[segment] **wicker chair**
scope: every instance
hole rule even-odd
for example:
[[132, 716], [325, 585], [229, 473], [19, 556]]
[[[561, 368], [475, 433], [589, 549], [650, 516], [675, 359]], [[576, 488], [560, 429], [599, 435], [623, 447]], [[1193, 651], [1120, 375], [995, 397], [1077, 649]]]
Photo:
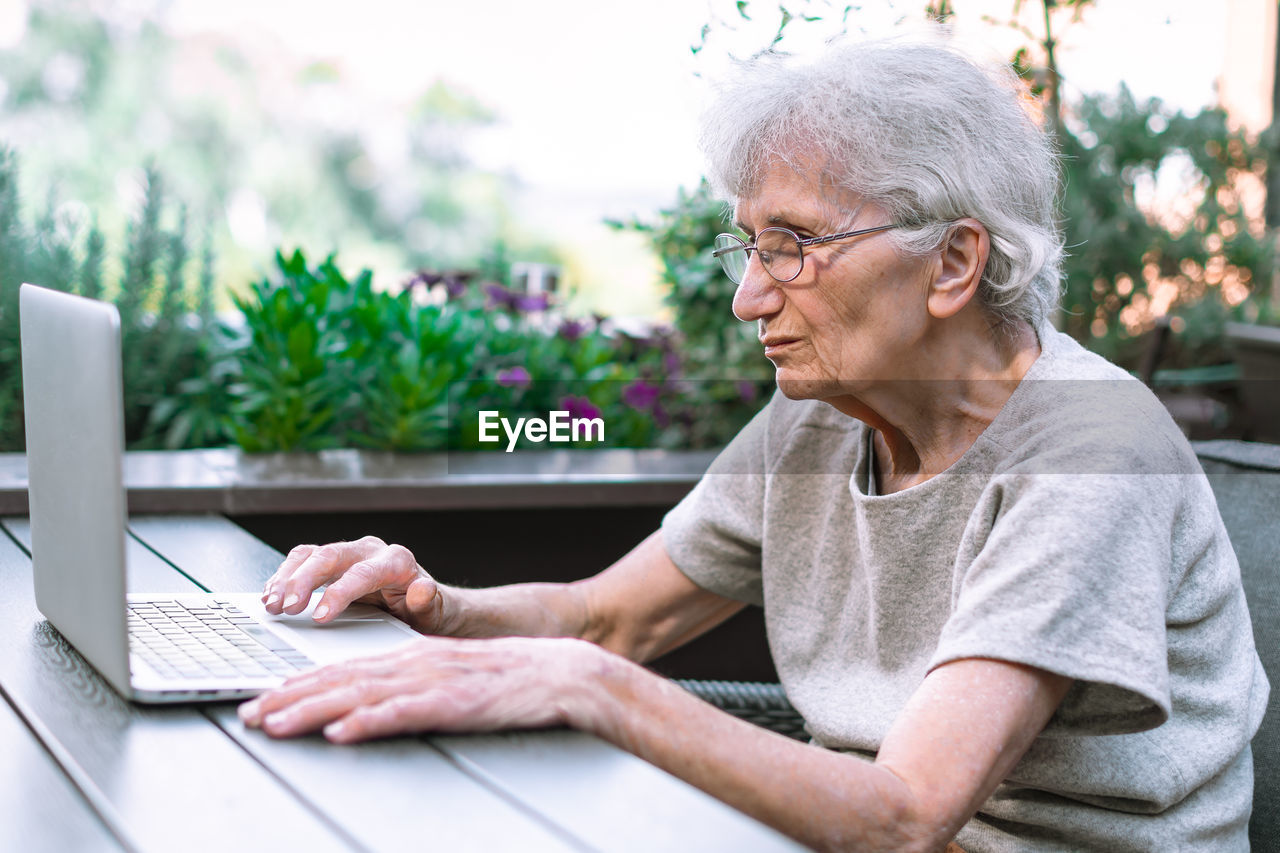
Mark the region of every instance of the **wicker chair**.
[[739, 682], [684, 679], [675, 683], [707, 702], [720, 708], [735, 716], [760, 726], [798, 740], [809, 741], [809, 736], [804, 727], [804, 721], [788, 700], [780, 684], [770, 684], [755, 682]]
[[1250, 824], [1250, 839], [1253, 851], [1280, 851], [1280, 445], [1234, 441], [1194, 442], [1194, 446], [1209, 479], [1239, 561], [1259, 656], [1272, 684], [1267, 711], [1253, 744], [1255, 786], [1253, 812]]

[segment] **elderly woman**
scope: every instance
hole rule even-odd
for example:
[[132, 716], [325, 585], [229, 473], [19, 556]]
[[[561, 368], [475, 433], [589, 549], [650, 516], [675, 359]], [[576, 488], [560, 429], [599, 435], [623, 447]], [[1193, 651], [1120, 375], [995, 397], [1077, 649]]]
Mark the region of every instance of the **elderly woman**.
[[[1059, 287], [1055, 157], [1009, 72], [986, 69], [942, 45], [892, 41], [832, 48], [808, 64], [768, 56], [746, 64], [716, 94], [703, 135], [713, 177], [732, 199], [739, 236], [721, 235], [714, 251], [737, 286], [734, 315], [754, 324], [780, 390], [652, 536], [599, 576], [577, 583], [464, 590], [437, 584], [406, 549], [373, 539], [293, 550], [265, 589], [268, 611], [299, 613], [313, 588], [329, 584], [314, 617], [324, 622], [357, 598], [377, 601], [428, 635], [397, 654], [306, 674], [243, 706], [242, 718], [278, 737], [319, 730], [338, 743], [412, 730], [478, 730], [563, 724], [598, 734], [816, 848], [938, 850], [953, 838], [966, 849], [1244, 849], [1252, 799], [1251, 742], [1269, 690], [1256, 655], [1235, 560], [1209, 488], [1180, 432], [1144, 387], [1047, 325]], [[718, 712], [639, 666], [718, 624], [749, 603], [764, 605], [771, 650], [785, 690], [807, 721], [813, 746], [785, 739]]]

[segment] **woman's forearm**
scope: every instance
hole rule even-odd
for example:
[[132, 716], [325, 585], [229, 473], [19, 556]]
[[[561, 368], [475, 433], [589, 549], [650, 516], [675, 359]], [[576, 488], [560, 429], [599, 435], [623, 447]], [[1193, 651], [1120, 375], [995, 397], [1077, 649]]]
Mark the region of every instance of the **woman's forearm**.
[[434, 604], [439, 607], [438, 633], [459, 637], [474, 638], [509, 636], [582, 638], [587, 626], [586, 606], [581, 589], [572, 584], [529, 583], [482, 589], [466, 589], [441, 585]]
[[663, 545], [660, 533], [655, 532], [606, 570], [590, 578], [567, 584], [524, 584], [477, 590], [440, 586], [440, 594], [428, 605], [439, 609], [417, 620], [419, 624], [442, 626], [429, 632], [461, 637], [525, 636], [582, 638], [631, 660], [644, 662], [661, 655], [726, 620], [745, 605], [696, 587], [672, 562]]
[[[329, 739], [343, 743], [413, 731], [485, 731], [564, 724], [597, 734], [814, 848], [907, 851], [942, 850], [1020, 759], [1070, 687], [1070, 679], [1028, 666], [995, 660], [960, 659], [929, 672], [885, 736], [874, 764], [783, 738], [723, 713], [638, 665], [589, 642], [572, 639], [510, 638], [482, 640], [424, 637], [385, 656], [357, 659], [298, 676], [240, 708], [242, 720], [280, 738], [323, 729]], [[532, 613], [526, 589], [510, 602], [514, 612]], [[482, 606], [488, 607], [511, 591], [490, 598]]]
[[926, 676], [884, 738], [875, 763], [800, 743], [754, 726], [701, 702], [675, 685], [625, 660], [602, 655], [594, 672], [574, 685], [578, 699], [564, 705], [567, 723], [597, 734], [810, 846], [821, 849], [917, 851], [942, 850], [1018, 762], [1047, 722], [1073, 682], [1068, 678], [1021, 664], [985, 659], [960, 659], [939, 667]]
[[814, 849], [907, 851], [933, 849], [927, 830], [915, 821], [911, 790], [889, 771], [861, 759], [805, 744], [747, 723], [710, 706], [670, 682], [636, 666], [615, 659], [596, 678], [584, 683], [585, 699], [571, 704], [571, 725], [593, 733], [663, 769]]

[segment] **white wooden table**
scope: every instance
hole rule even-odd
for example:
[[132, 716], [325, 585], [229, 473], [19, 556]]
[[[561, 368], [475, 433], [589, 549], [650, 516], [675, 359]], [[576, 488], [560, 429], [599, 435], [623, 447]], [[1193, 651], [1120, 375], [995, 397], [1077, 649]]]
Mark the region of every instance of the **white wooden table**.
[[[796, 849], [794, 843], [645, 762], [589, 735], [561, 730], [477, 736], [414, 736], [345, 747], [333, 746], [316, 737], [277, 742], [240, 725], [233, 704], [145, 707], [125, 702], [71, 649], [34, 608], [27, 520], [8, 517], [0, 535], [0, 844], [0, 851], [173, 850], [593, 850], [679, 851]], [[220, 516], [145, 516], [131, 521], [130, 591], [256, 591], [279, 563], [280, 554]]]

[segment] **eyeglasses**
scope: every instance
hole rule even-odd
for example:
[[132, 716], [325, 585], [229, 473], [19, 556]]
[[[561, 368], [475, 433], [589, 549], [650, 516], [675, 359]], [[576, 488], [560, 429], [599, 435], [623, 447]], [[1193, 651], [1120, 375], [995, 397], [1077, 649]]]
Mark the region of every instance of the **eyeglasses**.
[[763, 267], [776, 281], [783, 283], [792, 281], [799, 276], [803, 268], [803, 247], [812, 246], [900, 227], [898, 222], [886, 225], [814, 238], [801, 238], [791, 230], [779, 227], [765, 228], [758, 233], [754, 244], [748, 244], [733, 234], [720, 234], [715, 239], [713, 256], [719, 260], [725, 273], [734, 284], [740, 284], [746, 272], [751, 252], [756, 252]]

